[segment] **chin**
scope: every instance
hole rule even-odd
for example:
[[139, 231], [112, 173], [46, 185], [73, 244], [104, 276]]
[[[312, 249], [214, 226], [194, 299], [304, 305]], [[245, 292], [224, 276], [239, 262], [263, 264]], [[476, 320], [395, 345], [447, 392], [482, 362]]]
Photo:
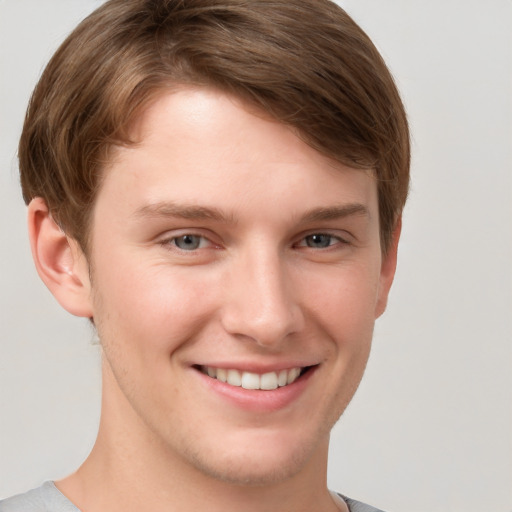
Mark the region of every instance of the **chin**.
[[306, 463], [301, 456], [294, 455], [283, 461], [275, 458], [264, 460], [259, 456], [256, 461], [255, 458], [245, 458], [242, 460], [236, 456], [227, 458], [223, 460], [214, 461], [196, 458], [193, 463], [203, 474], [216, 480], [238, 486], [251, 486], [255, 487], [276, 484], [287, 480], [299, 473]]
[[221, 450], [221, 446], [207, 452], [198, 450], [188, 453], [188, 462], [204, 475], [236, 486], [266, 486], [281, 483], [294, 477], [306, 468], [319, 454], [324, 455], [326, 461], [328, 442], [322, 443], [304, 440], [276, 439], [262, 433], [246, 440], [230, 443]]

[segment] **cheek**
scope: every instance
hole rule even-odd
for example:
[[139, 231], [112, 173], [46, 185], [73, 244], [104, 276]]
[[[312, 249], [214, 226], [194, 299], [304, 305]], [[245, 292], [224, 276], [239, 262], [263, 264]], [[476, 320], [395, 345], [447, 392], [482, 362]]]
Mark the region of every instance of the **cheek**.
[[321, 274], [311, 275], [311, 279], [302, 281], [302, 295], [305, 299], [307, 309], [334, 335], [343, 337], [348, 342], [353, 339], [364, 338], [367, 334], [372, 332], [375, 319], [375, 306], [377, 301], [379, 285], [377, 265], [350, 265], [352, 266], [333, 268]]
[[169, 352], [175, 349], [181, 340], [191, 337], [201, 327], [205, 318], [213, 310], [213, 299], [207, 292], [208, 287], [197, 276], [161, 265], [143, 268], [129, 261], [118, 263], [115, 268], [98, 265], [93, 276], [93, 283], [101, 283], [100, 287], [93, 286], [95, 321], [104, 339], [104, 343], [117, 343], [127, 349], [138, 350], [140, 357], [149, 357], [150, 352]]

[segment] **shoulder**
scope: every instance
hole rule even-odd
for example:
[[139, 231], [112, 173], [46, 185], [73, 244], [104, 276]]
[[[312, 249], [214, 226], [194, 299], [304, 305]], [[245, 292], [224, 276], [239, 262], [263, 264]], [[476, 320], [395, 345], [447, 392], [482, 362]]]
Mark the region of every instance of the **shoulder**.
[[[80, 512], [55, 486], [52, 482], [47, 482], [41, 486], [24, 493], [0, 501], [0, 512]], [[345, 501], [349, 508], [350, 512], [383, 512], [383, 511], [355, 500], [346, 497], [340, 494], [339, 496]]]
[[[374, 507], [352, 499], [340, 494], [339, 495], [345, 502], [349, 508], [350, 512], [383, 512], [383, 511]], [[0, 512], [4, 512], [1, 509]]]
[[0, 512], [80, 512], [55, 486], [52, 482], [45, 482], [42, 486], [24, 493], [0, 501]]

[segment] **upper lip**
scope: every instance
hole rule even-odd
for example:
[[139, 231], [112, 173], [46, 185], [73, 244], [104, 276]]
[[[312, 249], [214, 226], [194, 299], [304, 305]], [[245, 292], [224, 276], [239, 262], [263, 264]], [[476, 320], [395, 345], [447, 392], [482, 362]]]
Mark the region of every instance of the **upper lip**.
[[270, 364], [261, 364], [246, 362], [235, 362], [237, 361], [228, 362], [222, 361], [224, 362], [208, 362], [196, 363], [191, 366], [196, 367], [208, 367], [226, 369], [232, 369], [259, 374], [263, 374], [271, 372], [279, 372], [283, 370], [289, 370], [293, 368], [302, 368], [314, 366], [320, 363], [315, 362], [295, 361], [289, 361]]

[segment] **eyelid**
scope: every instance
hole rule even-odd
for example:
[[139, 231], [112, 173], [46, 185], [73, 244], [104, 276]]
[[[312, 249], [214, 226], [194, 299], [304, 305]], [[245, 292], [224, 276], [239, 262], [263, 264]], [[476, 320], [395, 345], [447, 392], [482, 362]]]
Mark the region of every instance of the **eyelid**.
[[[194, 251], [199, 249], [203, 249], [209, 246], [210, 242], [207, 238], [200, 235], [187, 234], [176, 237], [170, 239], [177, 248], [186, 251]], [[179, 241], [183, 241], [187, 238], [197, 240], [197, 247], [192, 247], [188, 249], [179, 246]]]
[[[157, 239], [157, 243], [169, 250], [173, 250], [183, 254], [187, 253], [192, 254], [201, 250], [212, 248], [218, 248], [220, 244], [211, 239], [214, 238], [213, 234], [204, 232], [204, 230], [195, 228], [184, 228], [180, 229], [168, 231], [161, 235]], [[187, 250], [179, 248], [176, 244], [172, 244], [173, 241], [187, 235], [200, 238], [207, 242], [207, 246], [194, 249]]]
[[[315, 230], [310, 230], [307, 232], [300, 235], [295, 243], [293, 244], [294, 246], [310, 248], [305, 244], [306, 238], [316, 235], [320, 235], [327, 236], [331, 237], [336, 240], [342, 245], [351, 245], [353, 237], [348, 233], [344, 231], [342, 235], [338, 230], [320, 229]], [[332, 244], [323, 249], [329, 249], [339, 244]]]

